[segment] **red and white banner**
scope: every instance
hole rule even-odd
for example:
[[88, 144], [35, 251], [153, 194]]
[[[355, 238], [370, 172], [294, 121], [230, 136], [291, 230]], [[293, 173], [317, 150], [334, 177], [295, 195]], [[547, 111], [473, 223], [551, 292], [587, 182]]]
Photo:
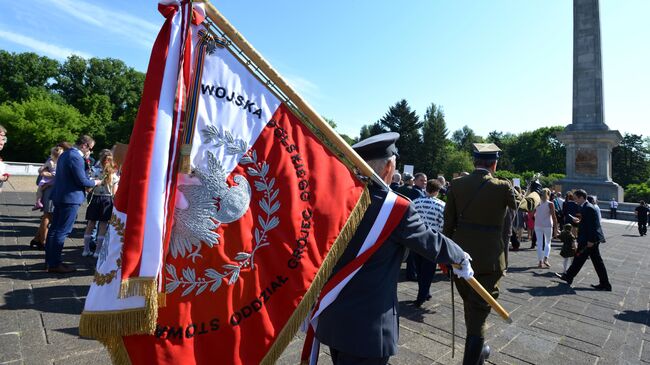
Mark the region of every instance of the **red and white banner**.
[[[136, 364], [253, 364], [276, 359], [291, 339], [314, 303], [331, 270], [354, 232], [369, 202], [365, 185], [337, 155], [230, 50], [223, 47], [199, 27], [191, 27], [192, 47], [183, 47], [182, 12], [166, 22], [160, 37], [171, 32], [166, 58], [152, 58], [152, 62], [176, 63], [175, 81], [166, 83], [167, 71], [159, 84], [159, 95], [179, 95], [179, 89], [187, 90], [187, 106], [176, 97], [164, 99], [173, 106], [164, 114], [158, 108], [155, 126], [149, 133], [164, 147], [152, 153], [152, 159], [167, 162], [156, 165], [162, 170], [152, 171], [151, 163], [129, 169], [130, 181], [139, 181], [146, 196], [144, 213], [136, 216], [131, 209], [119, 209], [133, 204], [131, 195], [117, 202], [106, 255], [98, 263], [96, 278], [89, 293], [81, 323], [81, 334], [100, 339], [106, 343], [115, 361]], [[173, 168], [177, 164], [182, 128], [191, 129], [190, 174], [175, 174]], [[132, 139], [125, 170], [138, 149], [140, 142]], [[182, 60], [191, 59], [191, 73], [183, 72]], [[190, 49], [190, 58], [179, 49]]]

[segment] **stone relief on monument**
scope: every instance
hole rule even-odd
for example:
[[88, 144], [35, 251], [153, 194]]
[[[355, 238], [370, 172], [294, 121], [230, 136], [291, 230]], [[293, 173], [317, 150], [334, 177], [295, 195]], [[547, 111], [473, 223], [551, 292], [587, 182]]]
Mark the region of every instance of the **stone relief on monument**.
[[592, 149], [578, 149], [576, 152], [575, 166], [575, 170], [576, 174], [586, 176], [598, 176], [598, 161], [597, 152]]

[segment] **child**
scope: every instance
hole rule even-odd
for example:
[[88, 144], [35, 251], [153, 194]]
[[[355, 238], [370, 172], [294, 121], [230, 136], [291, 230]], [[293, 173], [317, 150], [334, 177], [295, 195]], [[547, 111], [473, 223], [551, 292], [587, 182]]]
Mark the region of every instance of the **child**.
[[39, 170], [38, 188], [36, 194], [36, 201], [34, 206], [31, 210], [38, 210], [43, 208], [42, 198], [44, 193], [47, 188], [54, 184], [56, 169], [57, 160], [62, 153], [64, 148], [56, 146], [51, 149], [51, 153], [50, 157]]
[[575, 236], [572, 233], [572, 228], [573, 228], [571, 224], [565, 224], [562, 231], [559, 236], [559, 237], [563, 244], [561, 249], [560, 254], [564, 259], [563, 266], [565, 274], [571, 264], [576, 253], [577, 249]]
[[[101, 170], [98, 175], [102, 182], [92, 189], [90, 203], [86, 211], [86, 215], [87, 225], [84, 236], [84, 249], [81, 256], [89, 256], [92, 254], [95, 258], [99, 257], [113, 208], [113, 197], [117, 189], [119, 179], [115, 171], [116, 169], [114, 164], [112, 155], [108, 154], [101, 159]], [[90, 243], [96, 223], [99, 223], [97, 238], [97, 245], [94, 255], [90, 249]]]

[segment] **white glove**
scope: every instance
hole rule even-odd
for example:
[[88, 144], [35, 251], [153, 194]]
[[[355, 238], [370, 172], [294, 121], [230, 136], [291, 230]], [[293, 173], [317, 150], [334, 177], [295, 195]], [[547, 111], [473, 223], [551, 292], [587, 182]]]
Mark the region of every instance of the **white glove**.
[[464, 255], [464, 259], [461, 261], [459, 270], [458, 268], [453, 268], [453, 273], [460, 278], [467, 280], [468, 279], [474, 276], [474, 272], [471, 266], [470, 261], [472, 260], [471, 256], [467, 253], [465, 251]]

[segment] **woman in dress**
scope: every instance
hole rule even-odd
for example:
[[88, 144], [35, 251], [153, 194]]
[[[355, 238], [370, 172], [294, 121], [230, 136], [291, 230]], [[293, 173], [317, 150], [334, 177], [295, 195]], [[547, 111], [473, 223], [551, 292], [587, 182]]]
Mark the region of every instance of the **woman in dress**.
[[[99, 256], [108, 226], [108, 222], [111, 218], [113, 206], [113, 198], [117, 189], [119, 179], [116, 173], [116, 168], [111, 154], [105, 154], [101, 160], [101, 170], [97, 171], [97, 175], [102, 182], [91, 190], [90, 202], [86, 212], [87, 225], [84, 236], [84, 249], [81, 256], [88, 256], [92, 255], [96, 258]], [[97, 244], [94, 254], [90, 251], [90, 242], [92, 237], [92, 233], [95, 227], [98, 223]]]
[[538, 241], [537, 248], [538, 268], [551, 268], [548, 259], [550, 252], [551, 241], [552, 237], [556, 235], [557, 225], [557, 219], [555, 213], [554, 204], [549, 200], [550, 196], [550, 191], [547, 187], [542, 190], [540, 205], [535, 209], [535, 233]]

